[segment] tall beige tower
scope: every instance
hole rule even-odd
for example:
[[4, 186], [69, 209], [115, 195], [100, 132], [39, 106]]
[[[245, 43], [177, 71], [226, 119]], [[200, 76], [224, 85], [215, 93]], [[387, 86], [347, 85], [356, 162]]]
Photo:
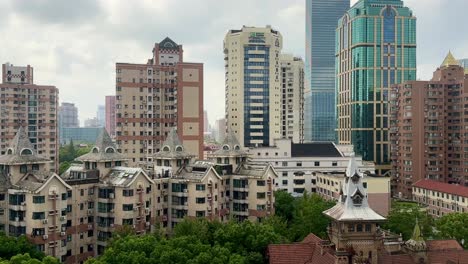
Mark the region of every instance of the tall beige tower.
[[239, 30], [230, 30], [226, 35], [224, 41], [224, 48], [226, 91], [226, 113], [227, 127], [231, 128], [243, 146], [268, 146], [274, 144], [274, 138], [281, 138], [281, 96], [280, 55], [282, 47], [282, 37], [280, 33], [268, 26], [261, 28], [244, 26]]
[[281, 72], [281, 133], [283, 138], [289, 138], [295, 143], [302, 143], [304, 140], [304, 63], [302, 59], [289, 54], [281, 54], [280, 58]]

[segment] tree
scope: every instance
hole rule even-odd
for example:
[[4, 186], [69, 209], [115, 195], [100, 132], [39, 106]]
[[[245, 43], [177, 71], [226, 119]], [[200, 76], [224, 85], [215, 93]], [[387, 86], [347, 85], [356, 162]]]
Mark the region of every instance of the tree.
[[438, 232], [438, 236], [445, 238], [450, 238], [455, 239], [466, 249], [468, 249], [468, 213], [449, 213], [451, 214], [446, 214], [436, 220], [435, 225]]
[[433, 220], [427, 213], [425, 209], [416, 204], [410, 203], [397, 203], [393, 204], [392, 208], [388, 216], [387, 221], [382, 228], [389, 229], [393, 232], [402, 234], [404, 240], [410, 239], [413, 232], [416, 221], [419, 223], [424, 238], [431, 238], [433, 235]]
[[25, 236], [21, 236], [17, 238], [13, 237], [9, 237], [2, 233], [0, 233], [0, 259], [9, 259], [19, 254], [27, 254], [31, 257], [35, 259], [42, 259], [44, 256], [44, 254], [36, 249], [35, 246], [30, 243]]
[[293, 241], [300, 241], [311, 233], [326, 239], [326, 229], [330, 222], [330, 220], [322, 212], [334, 206], [335, 202], [325, 200], [317, 194], [308, 195], [310, 194], [304, 192], [303, 196], [297, 199], [293, 215], [293, 218], [290, 224], [291, 230], [290, 229], [291, 235], [290, 239]]
[[275, 215], [283, 218], [288, 221], [290, 221], [293, 219], [293, 215], [295, 203], [295, 199], [291, 194], [284, 190], [282, 190], [274, 192], [275, 198]]

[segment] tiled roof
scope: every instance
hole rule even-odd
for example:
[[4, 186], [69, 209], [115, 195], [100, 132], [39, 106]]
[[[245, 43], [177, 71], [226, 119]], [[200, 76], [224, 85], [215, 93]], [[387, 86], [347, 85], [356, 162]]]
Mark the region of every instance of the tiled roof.
[[[0, 156], [0, 164], [6, 164], [10, 165], [17, 164], [40, 163], [47, 163], [51, 162], [49, 159], [39, 156], [36, 152], [32, 143], [30, 142], [27, 134], [22, 125], [17, 132], [15, 136], [8, 147], [5, 155]], [[24, 150], [29, 150], [29, 154], [22, 151]]]
[[463, 250], [463, 249], [459, 243], [455, 240], [427, 240], [426, 243], [428, 251], [435, 251], [440, 250], [438, 251], [447, 250]]
[[247, 152], [243, 150], [235, 134], [230, 127], [229, 129], [228, 127], [226, 135], [223, 142], [218, 150], [212, 153], [211, 156], [215, 157], [220, 156], [247, 156], [248, 154]]
[[176, 128], [172, 128], [162, 145], [161, 150], [152, 156], [155, 158], [178, 159], [191, 158], [195, 156], [185, 151], [185, 149], [177, 134]]
[[422, 179], [413, 184], [414, 187], [416, 187], [446, 193], [458, 195], [466, 197], [468, 197], [468, 187], [466, 187], [459, 185], [444, 183], [427, 179]]
[[129, 160], [124, 155], [116, 151], [117, 149], [116, 145], [114, 144], [107, 131], [103, 128], [96, 141], [95, 145], [90, 152], [79, 157], [75, 159], [82, 162], [87, 161], [122, 161]]
[[309, 234], [303, 241], [298, 243], [288, 244], [274, 244], [268, 246], [268, 256], [270, 264], [334, 264], [336, 258], [330, 253], [328, 249], [324, 248], [320, 245], [323, 241], [322, 239], [313, 234]]
[[332, 142], [313, 142], [315, 143], [291, 144], [291, 156], [294, 157], [340, 157], [344, 156], [340, 152]]

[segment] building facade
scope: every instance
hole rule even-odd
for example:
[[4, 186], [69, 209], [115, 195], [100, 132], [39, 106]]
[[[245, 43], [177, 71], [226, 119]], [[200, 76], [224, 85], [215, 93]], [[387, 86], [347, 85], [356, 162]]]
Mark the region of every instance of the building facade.
[[[266, 162], [272, 165], [279, 175], [276, 186], [279, 190], [285, 190], [294, 195], [300, 195], [305, 192], [312, 193], [318, 192], [317, 185], [317, 176], [321, 173], [334, 173], [344, 171], [352, 155], [352, 146], [338, 146], [331, 142], [321, 142], [298, 144], [292, 143], [291, 139], [279, 139], [275, 141], [275, 146], [269, 147], [250, 148], [247, 150], [250, 155], [250, 159], [254, 162]], [[373, 174], [375, 173], [374, 163], [370, 162], [363, 162], [361, 157], [354, 157], [360, 170]]]
[[335, 94], [335, 31], [338, 21], [349, 8], [350, 4], [350, 0], [306, 0], [306, 37], [305, 82], [305, 121], [304, 132], [306, 141], [336, 141]]
[[468, 112], [464, 110], [468, 99], [468, 76], [450, 52], [439, 68], [434, 72], [433, 77], [430, 81], [407, 81], [392, 88], [391, 126], [392, 158], [393, 173], [396, 186], [395, 195], [411, 199], [412, 184], [423, 178], [449, 183], [453, 183], [468, 186], [468, 141]]
[[223, 142], [227, 128], [226, 125], [226, 120], [227, 119], [224, 118], [216, 120], [215, 125], [215, 131], [214, 136], [216, 141], [219, 142]]
[[0, 154], [4, 154], [9, 142], [13, 139], [20, 126], [24, 126], [28, 134], [30, 140], [38, 154], [53, 161], [49, 165], [51, 170], [58, 168], [58, 124], [57, 120], [58, 112], [58, 97], [59, 91], [55, 86], [37, 85], [33, 83], [33, 68], [29, 66], [24, 67], [7, 64], [2, 64], [2, 80], [4, 81], [0, 86]]
[[203, 157], [203, 64], [184, 62], [182, 45], [177, 44], [168, 37], [159, 43], [156, 43], [153, 49], [153, 57], [145, 64], [116, 63], [117, 76], [116, 85], [116, 139], [122, 153], [129, 157], [131, 165], [140, 162], [151, 161], [152, 155], [160, 150], [161, 145], [171, 128], [176, 127], [181, 138], [188, 151], [199, 157]]
[[99, 119], [98, 121], [97, 117], [92, 117], [94, 118], [89, 118], [84, 121], [84, 127], [87, 128], [98, 128], [100, 127], [99, 123]]
[[115, 131], [116, 129], [116, 106], [115, 108], [116, 102], [116, 97], [114, 96], [106, 96], [105, 99], [105, 127], [107, 131], [110, 135], [111, 137], [115, 137], [116, 133]]
[[304, 140], [304, 64], [301, 58], [293, 56], [289, 54], [280, 54], [281, 76], [281, 134], [282, 138], [289, 138], [296, 143], [302, 143]]
[[281, 96], [280, 55], [282, 47], [282, 34], [268, 26], [263, 28], [243, 26], [241, 30], [231, 30], [225, 35], [224, 44], [226, 111], [227, 127], [230, 127], [239, 139], [242, 146], [268, 146], [273, 144], [273, 139], [281, 137]]
[[79, 127], [78, 110], [78, 108], [72, 103], [62, 102], [59, 108], [59, 120], [58, 118], [59, 124], [59, 130], [66, 127]]
[[71, 142], [72, 140], [75, 144], [78, 143], [95, 143], [100, 133], [103, 128], [97, 127], [71, 127], [69, 128], [64, 128], [60, 130], [60, 144], [67, 144]]
[[67, 184], [56, 174], [49, 170], [51, 160], [38, 154], [34, 146], [29, 140], [29, 136], [24, 127], [20, 127], [14, 137], [9, 143], [0, 156], [0, 231], [10, 236], [25, 236], [40, 251], [59, 259], [67, 253], [66, 247], [67, 241], [67, 193], [72, 187]]
[[96, 117], [98, 121], [98, 126], [101, 127], [105, 127], [106, 124], [105, 105], [98, 105], [97, 110]]
[[460, 64], [460, 66], [464, 67], [466, 71], [467, 69], [468, 71], [468, 58], [466, 59], [462, 59], [458, 61]]
[[426, 207], [428, 214], [434, 217], [440, 217], [446, 214], [453, 213], [468, 213], [468, 187], [440, 182], [427, 179], [422, 179], [413, 184], [413, 193], [412, 197], [414, 201], [423, 206]]
[[389, 107], [389, 101], [390, 87], [394, 84], [416, 79], [416, 19], [409, 8], [404, 6], [403, 1], [397, 0], [360, 0], [346, 12], [344, 16], [339, 20], [336, 32], [336, 83], [337, 105], [337, 128], [339, 144], [353, 144], [357, 154], [362, 156], [364, 160], [376, 162], [376, 169], [382, 174], [390, 170]]

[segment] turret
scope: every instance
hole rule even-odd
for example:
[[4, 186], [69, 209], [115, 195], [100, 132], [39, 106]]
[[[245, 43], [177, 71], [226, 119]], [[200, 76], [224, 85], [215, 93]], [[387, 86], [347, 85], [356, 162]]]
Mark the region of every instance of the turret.
[[237, 138], [232, 130], [229, 127], [225, 138], [222, 144], [220, 149], [209, 155], [210, 160], [217, 164], [225, 164], [232, 165], [234, 169], [247, 160], [248, 154], [246, 151], [242, 150], [241, 146]]
[[162, 145], [161, 150], [152, 157], [155, 163], [155, 174], [159, 177], [168, 177], [170, 173], [176, 171], [185, 165], [189, 164], [192, 158], [196, 156], [185, 151], [185, 149], [178, 136], [175, 128], [172, 128]]

